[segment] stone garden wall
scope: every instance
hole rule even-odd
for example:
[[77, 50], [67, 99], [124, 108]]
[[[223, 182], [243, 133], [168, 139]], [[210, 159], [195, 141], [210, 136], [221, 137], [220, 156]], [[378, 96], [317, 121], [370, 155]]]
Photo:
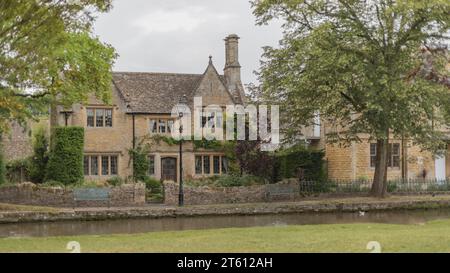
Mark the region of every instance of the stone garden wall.
[[66, 207], [79, 207], [116, 206], [137, 206], [144, 205], [146, 202], [145, 195], [146, 197], [145, 184], [127, 184], [117, 187], [111, 188], [110, 197], [110, 201], [84, 201], [74, 202], [73, 189], [66, 189], [59, 187], [50, 188], [38, 186], [32, 183], [22, 183], [17, 185], [0, 187], [0, 203], [4, 203], [41, 206]]
[[[225, 204], [230, 203], [255, 203], [271, 201], [279, 201], [298, 200], [300, 196], [298, 192], [294, 194], [290, 194], [275, 196], [267, 196], [267, 185], [254, 185], [256, 186], [238, 187], [214, 187], [206, 186], [198, 187], [184, 186], [184, 204], [189, 205]], [[179, 184], [170, 181], [164, 182], [164, 204], [170, 206], [178, 205], [179, 189]], [[282, 184], [286, 184], [294, 189], [298, 189], [298, 182], [295, 180], [283, 182]]]

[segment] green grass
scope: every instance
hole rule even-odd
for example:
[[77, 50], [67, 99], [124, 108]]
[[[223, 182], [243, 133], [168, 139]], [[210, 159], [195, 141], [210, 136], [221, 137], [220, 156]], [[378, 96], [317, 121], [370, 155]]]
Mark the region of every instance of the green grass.
[[369, 241], [379, 241], [383, 252], [450, 252], [450, 220], [443, 220], [430, 222], [423, 225], [354, 224], [293, 226], [242, 228], [168, 232], [159, 232], [143, 234], [126, 235], [85, 236], [63, 237], [31, 238], [12, 238], [0, 239], [0, 252], [68, 252], [65, 247], [69, 241], [78, 241], [81, 245], [81, 252], [241, 252], [370, 252], [366, 248]]

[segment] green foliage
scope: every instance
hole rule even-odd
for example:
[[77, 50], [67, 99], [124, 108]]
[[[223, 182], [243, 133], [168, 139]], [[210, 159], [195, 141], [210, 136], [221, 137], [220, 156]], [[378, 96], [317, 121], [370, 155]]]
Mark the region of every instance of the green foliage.
[[[0, 185], [6, 183], [6, 171], [4, 155], [3, 148], [3, 146], [0, 142]], [[1, 138], [1, 133], [0, 135], [0, 140]]]
[[[97, 14], [108, 11], [111, 7], [111, 0], [85, 0], [81, 1], [6, 1], [0, 1], [0, 73], [1, 77], [0, 92], [0, 130], [8, 130], [10, 120], [14, 119], [23, 122], [28, 119], [35, 117], [41, 112], [48, 108], [50, 102], [60, 103], [68, 105], [77, 102], [84, 102], [90, 94], [94, 94], [100, 99], [107, 100], [110, 96], [111, 75], [110, 71], [116, 55], [112, 47], [102, 43], [92, 34], [92, 26]], [[37, 90], [32, 94], [26, 90], [30, 89]]]
[[[450, 17], [450, 2], [442, 0], [418, 1], [365, 1], [361, 0], [325, 1], [298, 1], [256, 0], [252, 2], [258, 24], [264, 24], [276, 18], [283, 21], [283, 37], [278, 48], [266, 47], [260, 73], [261, 95], [265, 100], [280, 105], [281, 121], [285, 137], [294, 139], [301, 134], [304, 127], [313, 125], [315, 116], [318, 111], [323, 120], [332, 125], [334, 130], [327, 130], [327, 142], [360, 141], [360, 134], [365, 133], [371, 138], [382, 142], [392, 137], [398, 138], [405, 137], [433, 152], [446, 147], [441, 129], [450, 126], [450, 103], [448, 63], [447, 49], [442, 46], [449, 43]], [[388, 161], [381, 158], [376, 163], [374, 193], [383, 197], [380, 184], [385, 185], [384, 170]]]
[[152, 194], [157, 194], [162, 192], [162, 185], [161, 181], [158, 180], [150, 177], [146, 177], [143, 181], [145, 183], [147, 190], [151, 191]]
[[304, 171], [304, 175], [303, 179], [311, 181], [323, 181], [327, 178], [324, 169], [324, 159], [325, 153], [322, 151], [318, 151], [310, 149], [303, 148], [303, 146], [299, 145], [283, 151], [276, 155], [276, 161], [278, 164], [279, 169], [277, 174], [279, 178], [283, 179], [286, 178], [298, 178], [299, 175], [298, 172], [300, 168]]
[[251, 175], [238, 176], [236, 175], [226, 175], [218, 178], [216, 182], [216, 186], [227, 187], [248, 186], [265, 184], [266, 180], [263, 178]]
[[186, 185], [196, 187], [206, 186], [217, 187], [233, 187], [248, 186], [265, 184], [267, 181], [263, 178], [251, 175], [245, 175], [241, 176], [232, 174], [234, 175], [213, 176], [200, 179], [190, 180], [186, 181]]
[[29, 158], [24, 158], [26, 159], [21, 159], [10, 161], [6, 164], [6, 177], [9, 182], [16, 183], [22, 182], [26, 181], [29, 177], [30, 175], [31, 159]]
[[116, 177], [113, 177], [107, 180], [107, 183], [112, 186], [115, 187], [123, 185], [125, 183], [124, 179], [118, 176], [114, 176]]
[[30, 169], [29, 169], [31, 181], [35, 183], [42, 183], [45, 179], [46, 171], [48, 160], [48, 156], [49, 140], [46, 131], [43, 127], [39, 127], [34, 133], [33, 148], [33, 154], [30, 160]]
[[142, 142], [139, 142], [135, 149], [130, 149], [129, 151], [130, 159], [130, 163], [132, 163], [133, 175], [133, 179], [135, 182], [140, 181], [145, 181], [148, 177], [149, 158], [148, 158], [150, 147], [150, 145], [146, 144], [144, 144], [144, 141], [140, 141]]
[[51, 180], [49, 180], [39, 185], [42, 187], [47, 188], [51, 188], [56, 187], [65, 188], [66, 186], [65, 184], [57, 181]]
[[47, 165], [46, 180], [52, 180], [59, 181], [66, 185], [76, 183], [83, 180], [84, 175], [83, 172], [83, 161], [84, 139], [84, 128], [78, 127], [56, 127], [54, 132], [52, 148], [50, 152], [49, 160]]

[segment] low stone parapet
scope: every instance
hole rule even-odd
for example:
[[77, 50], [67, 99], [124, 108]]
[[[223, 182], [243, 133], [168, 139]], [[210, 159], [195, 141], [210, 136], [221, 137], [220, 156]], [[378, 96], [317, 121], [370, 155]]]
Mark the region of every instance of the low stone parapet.
[[[269, 197], [267, 195], [268, 189], [268, 185], [259, 185], [235, 187], [222, 187], [200, 186], [201, 187], [184, 186], [184, 203], [187, 205], [200, 205], [219, 204], [242, 203], [254, 203], [270, 201], [278, 201], [297, 200], [300, 196], [298, 189], [298, 182], [294, 181], [288, 181], [281, 183], [292, 187], [294, 194], [288, 195]], [[170, 206], [177, 205], [179, 196], [179, 184], [169, 181], [163, 182], [164, 188], [164, 204]]]
[[64, 207], [88, 207], [111, 206], [135, 206], [144, 205], [146, 202], [146, 194], [145, 185], [141, 183], [131, 184], [126, 184], [119, 186], [110, 188], [110, 202], [96, 201], [75, 202], [74, 200], [73, 189], [58, 187], [44, 187], [31, 183], [22, 183], [20, 184], [0, 187], [0, 203], [5, 203], [25, 205]]

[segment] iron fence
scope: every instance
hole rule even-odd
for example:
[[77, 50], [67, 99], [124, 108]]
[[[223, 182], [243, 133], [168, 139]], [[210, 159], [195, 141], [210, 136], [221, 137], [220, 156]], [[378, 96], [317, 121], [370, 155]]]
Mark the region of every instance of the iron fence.
[[[360, 179], [362, 180], [337, 180], [315, 181], [299, 181], [300, 193], [366, 193], [370, 191], [373, 183], [373, 180]], [[425, 179], [406, 179], [408, 180], [399, 179], [397, 180], [388, 180], [387, 191], [391, 193], [426, 192], [437, 192], [450, 191], [450, 179], [445, 180]]]

